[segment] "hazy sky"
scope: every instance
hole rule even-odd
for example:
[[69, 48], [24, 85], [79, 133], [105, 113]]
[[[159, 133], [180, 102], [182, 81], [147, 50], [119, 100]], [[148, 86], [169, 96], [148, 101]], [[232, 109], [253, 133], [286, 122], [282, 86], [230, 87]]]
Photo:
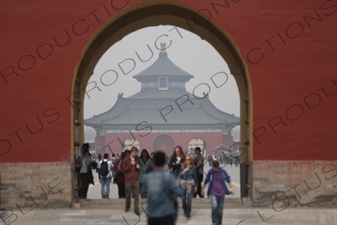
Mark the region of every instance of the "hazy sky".
[[[160, 42], [167, 41], [166, 49], [169, 59], [180, 68], [195, 76], [185, 85], [188, 92], [192, 93], [194, 88], [202, 83], [206, 83], [211, 87], [209, 97], [213, 104], [219, 109], [228, 113], [233, 113], [239, 117], [240, 105], [238, 89], [235, 80], [229, 71], [227, 64], [214, 48], [208, 43], [195, 34], [181, 28], [175, 28], [172, 26], [157, 26], [155, 27], [148, 27], [131, 33], [115, 44], [103, 55], [96, 66], [93, 74], [88, 83], [87, 90], [89, 90], [95, 85], [90, 81], [96, 81], [98, 86], [102, 91], [96, 89], [89, 92], [89, 96], [85, 96], [84, 107], [84, 118], [89, 118], [93, 116], [104, 112], [111, 108], [116, 102], [118, 93], [124, 92], [123, 97], [128, 97], [140, 91], [142, 84], [132, 77], [150, 66], [157, 59], [159, 54]], [[194, 92], [197, 95], [202, 96], [202, 92], [208, 92], [208, 88], [204, 85], [200, 85]], [[143, 62], [137, 57], [137, 53], [143, 61], [148, 60], [149, 61]], [[212, 79], [218, 88], [212, 82], [211, 77], [216, 74]], [[107, 85], [114, 83], [109, 86], [104, 86], [103, 83]], [[152, 54], [149, 48], [153, 51], [153, 55], [151, 59]]]

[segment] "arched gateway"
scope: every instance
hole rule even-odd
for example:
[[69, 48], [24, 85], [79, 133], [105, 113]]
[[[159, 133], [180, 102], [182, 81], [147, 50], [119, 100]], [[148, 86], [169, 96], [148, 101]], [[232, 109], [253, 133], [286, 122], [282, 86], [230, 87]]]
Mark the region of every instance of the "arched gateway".
[[[103, 121], [104, 127], [109, 127], [110, 130], [121, 128], [125, 130], [125, 120], [131, 132], [139, 142], [142, 148], [152, 149], [155, 138], [154, 134], [164, 126], [164, 133], [168, 129], [180, 129], [178, 133], [170, 135], [176, 144], [187, 147], [192, 137], [201, 136], [192, 133], [197, 130], [207, 130], [208, 134], [203, 134], [203, 138], [207, 143], [207, 151], [210, 151], [221, 143], [232, 128], [240, 123], [241, 130], [241, 140], [249, 140], [249, 123], [245, 123], [250, 112], [248, 71], [233, 43], [226, 34], [210, 21], [200, 26], [196, 21], [205, 21], [205, 17], [201, 14], [197, 14], [181, 5], [167, 1], [161, 1], [154, 4], [150, 2], [138, 5], [133, 9], [125, 12], [117, 19], [111, 21], [88, 43], [75, 74], [74, 90], [75, 94], [71, 96], [74, 102], [73, 119], [83, 121], [83, 113], [79, 109], [77, 102], [83, 102], [85, 94], [82, 88], [86, 85], [96, 64], [106, 50], [123, 37], [131, 32], [148, 26], [165, 25], [176, 25], [189, 31], [189, 25], [196, 26], [193, 32], [211, 44], [225, 60], [238, 85], [241, 106], [240, 115], [241, 120], [234, 116], [216, 109], [209, 100], [206, 92], [202, 97], [186, 92], [184, 84], [194, 77], [173, 64], [168, 58], [164, 42], [158, 59], [150, 68], [133, 77], [142, 83], [142, 90], [129, 98], [124, 98], [122, 94], [118, 98], [116, 105], [130, 105], [125, 103], [136, 96], [144, 97], [154, 90], [157, 94], [150, 96], [159, 98], [169, 94], [170, 103], [156, 102], [156, 107], [149, 110], [145, 108], [137, 110], [137, 117], [133, 116], [134, 108], [128, 107], [117, 117], [112, 117], [110, 111], [97, 116]], [[119, 149], [117, 140], [131, 136], [121, 133], [117, 135], [107, 133], [104, 138], [100, 137], [100, 142], [105, 141], [105, 147], [109, 149]], [[248, 164], [242, 163], [241, 174], [241, 197], [248, 196]], [[162, 63], [175, 71], [175, 73], [169, 74], [151, 74], [152, 70]], [[248, 162], [252, 155], [251, 147], [247, 141], [243, 146], [247, 151], [241, 157], [243, 162]], [[84, 122], [90, 126], [96, 126], [96, 130], [100, 130], [97, 118], [92, 118]], [[80, 132], [77, 140], [74, 136], [74, 142], [83, 142], [83, 124], [79, 124]], [[130, 122], [130, 117], [134, 120], [140, 118], [139, 113], [143, 116], [143, 120]], [[181, 23], [181, 19], [187, 20], [189, 24]], [[199, 123], [197, 127], [193, 126], [197, 119]], [[155, 121], [147, 127], [147, 121]], [[141, 133], [137, 134], [140, 130], [145, 131], [147, 135]], [[187, 133], [181, 136], [181, 130]], [[167, 126], [167, 121], [174, 123]], [[228, 141], [233, 139], [228, 135]], [[132, 132], [136, 128], [138, 132]], [[133, 105], [138, 106], [136, 101]]]
[[[335, 36], [336, 30], [335, 21], [335, 1], [281, 1], [237, 1], [202, 1], [172, 0], [150, 1], [127, 0], [123, 1], [86, 1], [86, 5], [74, 1], [56, 1], [48, 5], [35, 1], [2, 1], [6, 10], [1, 11], [3, 29], [0, 38], [2, 46], [1, 57], [1, 108], [0, 167], [1, 207], [22, 209], [20, 217], [36, 207], [67, 207], [74, 201], [73, 176], [74, 150], [84, 141], [83, 114], [84, 90], [97, 62], [108, 48], [128, 34], [139, 29], [150, 26], [167, 25], [178, 26], [195, 33], [212, 45], [228, 64], [239, 87], [241, 109], [240, 113], [241, 141], [240, 151], [244, 152], [241, 158], [241, 197], [250, 197], [250, 202], [258, 206], [281, 205], [307, 206], [336, 205], [336, 111], [334, 107], [336, 99]], [[247, 68], [241, 59], [240, 54], [247, 60]], [[123, 140], [133, 135], [129, 134], [119, 138]], [[165, 81], [161, 80], [161, 88], [165, 88]], [[29, 106], [22, 109], [19, 103]], [[279, 212], [283, 210], [282, 206], [275, 209]]]

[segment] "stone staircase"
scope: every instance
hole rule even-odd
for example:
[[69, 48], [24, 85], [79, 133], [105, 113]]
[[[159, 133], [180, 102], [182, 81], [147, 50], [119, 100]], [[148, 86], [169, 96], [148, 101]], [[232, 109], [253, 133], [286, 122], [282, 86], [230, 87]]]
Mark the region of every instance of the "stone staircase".
[[[125, 199], [81, 199], [74, 205], [75, 209], [80, 207], [84, 209], [93, 208], [105, 208], [107, 207], [113, 209], [118, 209], [123, 208], [124, 210], [125, 203]], [[209, 208], [211, 207], [211, 203], [209, 198], [194, 198], [196, 199], [192, 199], [192, 207], [195, 208]], [[245, 204], [245, 199], [237, 198], [227, 198], [225, 201], [225, 207], [232, 207], [230, 208], [237, 207], [247, 206], [249, 205]], [[140, 199], [140, 203], [144, 208], [146, 203], [146, 199]], [[178, 199], [179, 205], [181, 205], [181, 199]], [[131, 208], [133, 203], [133, 199], [131, 199]]]

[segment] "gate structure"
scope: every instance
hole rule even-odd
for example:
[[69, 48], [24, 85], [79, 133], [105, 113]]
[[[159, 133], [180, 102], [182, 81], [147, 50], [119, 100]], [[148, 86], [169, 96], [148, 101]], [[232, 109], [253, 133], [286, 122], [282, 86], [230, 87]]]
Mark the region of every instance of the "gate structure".
[[[245, 201], [255, 206], [273, 206], [278, 212], [289, 206], [330, 206], [337, 203], [337, 157], [336, 140], [337, 136], [336, 103], [337, 90], [336, 69], [336, 27], [337, 1], [279, 1], [161, 0], [113, 0], [80, 2], [51, 0], [47, 2], [1, 1], [1, 17], [0, 88], [1, 92], [0, 129], [1, 208], [16, 207], [63, 207], [70, 206], [73, 201], [73, 164], [75, 151], [84, 140], [83, 117], [83, 97], [105, 85], [97, 83], [85, 93], [86, 86], [97, 62], [107, 49], [129, 33], [148, 26], [171, 25], [183, 28], [195, 33], [212, 45], [226, 61], [237, 83], [241, 100], [241, 148], [245, 150], [241, 158], [241, 195]], [[116, 78], [111, 87], [119, 82]]]

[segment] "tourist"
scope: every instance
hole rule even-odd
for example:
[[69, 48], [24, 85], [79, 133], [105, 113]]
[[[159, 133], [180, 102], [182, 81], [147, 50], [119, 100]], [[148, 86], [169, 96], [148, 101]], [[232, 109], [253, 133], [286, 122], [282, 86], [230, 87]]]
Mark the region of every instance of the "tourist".
[[[202, 189], [202, 195], [204, 195], [204, 190], [207, 184], [209, 184], [208, 192], [207, 193], [208, 197], [210, 197], [212, 206], [212, 221], [213, 225], [221, 225], [222, 223], [223, 209], [225, 197], [226, 194], [234, 194], [233, 184], [232, 183], [230, 177], [226, 171], [226, 170], [220, 167], [218, 161], [214, 161], [212, 167], [208, 172], [205, 179]], [[226, 183], [227, 182], [230, 188], [229, 191]]]
[[184, 162], [181, 168], [178, 178], [180, 179], [179, 182], [180, 186], [184, 188], [185, 192], [182, 196], [182, 203], [185, 216], [189, 221], [191, 217], [192, 198], [194, 193], [197, 192], [197, 181], [198, 183], [196, 169], [191, 155], [189, 153], [186, 157]]
[[83, 153], [78, 153], [77, 151], [75, 159], [75, 170], [76, 180], [77, 182], [75, 186], [75, 190], [78, 190], [79, 193], [80, 187], [80, 171], [82, 164], [82, 156], [81, 154]]
[[195, 198], [198, 194], [200, 198], [204, 198], [203, 197], [201, 194], [201, 184], [203, 180], [204, 164], [204, 159], [202, 155], [201, 156], [201, 151], [200, 147], [196, 147], [194, 150], [194, 152], [196, 156], [194, 159], [194, 164], [196, 165], [197, 175], [198, 182], [197, 187], [197, 193], [195, 193], [193, 197]]
[[[146, 174], [149, 167], [151, 163], [151, 159], [149, 154], [147, 150], [145, 149], [143, 149], [141, 153], [140, 163], [141, 169], [139, 172], [139, 186], [141, 191], [143, 180], [144, 175]], [[143, 197], [141, 192], [141, 198], [144, 198], [144, 195]]]
[[232, 168], [233, 161], [233, 159], [232, 155], [230, 155], [229, 162]]
[[125, 183], [125, 195], [126, 201], [125, 212], [127, 212], [130, 210], [131, 202], [131, 191], [134, 197], [134, 210], [135, 214], [140, 215], [139, 206], [139, 192], [140, 194], [139, 185], [139, 170], [141, 169], [140, 164], [136, 158], [138, 151], [137, 147], [132, 146], [130, 156], [124, 158], [122, 168], [123, 173], [124, 171]]
[[176, 146], [174, 149], [173, 153], [170, 160], [169, 161], [168, 165], [170, 170], [173, 175], [177, 178], [180, 171], [181, 165], [184, 162], [185, 158], [183, 151], [181, 146]]
[[82, 163], [80, 171], [80, 176], [81, 186], [78, 194], [79, 198], [84, 199], [88, 198], [87, 197], [87, 195], [89, 184], [88, 171], [89, 173], [90, 168], [89, 166], [91, 162], [91, 156], [89, 152], [90, 145], [88, 144], [90, 143], [86, 143], [82, 145]]
[[113, 183], [117, 184], [118, 188], [118, 194], [119, 198], [125, 198], [125, 189], [124, 172], [123, 174], [121, 167], [122, 169], [123, 158], [124, 160], [125, 155], [129, 155], [129, 151], [125, 151], [127, 152], [122, 152], [119, 159], [115, 162], [114, 166], [114, 170], [115, 174], [116, 174], [114, 178]]
[[169, 171], [165, 171], [164, 168], [166, 164], [166, 157], [164, 152], [159, 151], [154, 154], [152, 163], [153, 171], [150, 173], [146, 174], [143, 181], [142, 190], [141, 190], [144, 196], [147, 196], [147, 203], [146, 214], [148, 218], [148, 225], [174, 225], [176, 221], [178, 213], [177, 202], [177, 197], [183, 195], [183, 190], [179, 187], [175, 178]]
[[165, 153], [165, 158], [166, 162], [164, 168], [165, 171], [170, 171], [168, 164], [170, 159], [172, 156], [173, 155], [169, 156]]
[[219, 155], [219, 163], [220, 165], [223, 164], [223, 160], [221, 152]]
[[100, 154], [97, 155], [96, 163], [99, 164], [100, 163], [102, 159], [102, 155]]
[[96, 170], [97, 169], [97, 165], [96, 161], [91, 161], [89, 165], [87, 176], [88, 186], [91, 185], [89, 184], [95, 185], [94, 180], [93, 174], [92, 171], [94, 169]]
[[103, 157], [103, 160], [98, 164], [97, 168], [99, 172], [101, 185], [101, 195], [103, 199], [109, 199], [110, 187], [110, 183], [113, 176], [112, 169], [113, 171], [113, 165], [111, 161], [109, 159], [109, 154], [107, 153], [105, 153]]
[[228, 163], [229, 165], [229, 159], [228, 154], [226, 154], [224, 155], [225, 159], [225, 167]]
[[152, 152], [151, 151], [150, 158], [151, 161], [149, 167], [147, 169], [146, 173], [148, 173], [152, 171], [154, 169], [152, 167], [153, 155], [156, 153]]
[[235, 167], [238, 167], [239, 163], [239, 157], [236, 153], [233, 157], [233, 159]]
[[[100, 154], [98, 154], [97, 157], [96, 162], [98, 166], [101, 162], [102, 160], [102, 155]], [[97, 168], [96, 171], [98, 174], [98, 179], [100, 183], [101, 181], [101, 177], [99, 173], [99, 171]]]
[[213, 160], [213, 156], [210, 154], [209, 154], [207, 159], [208, 159], [209, 166], [211, 167], [212, 165]]
[[114, 165], [117, 159], [116, 155], [113, 153], [112, 154], [111, 161], [113, 165]]

